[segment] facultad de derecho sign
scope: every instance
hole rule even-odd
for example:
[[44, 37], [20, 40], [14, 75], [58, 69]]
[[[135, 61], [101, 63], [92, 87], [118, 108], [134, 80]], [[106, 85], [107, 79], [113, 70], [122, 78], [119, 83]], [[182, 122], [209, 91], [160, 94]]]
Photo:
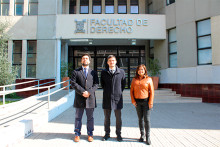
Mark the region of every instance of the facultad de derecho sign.
[[139, 26], [148, 26], [148, 19], [86, 19], [80, 20], [82, 21], [75, 20], [76, 24], [76, 28], [75, 33], [86, 33], [85, 28], [86, 25], [87, 29], [87, 34], [88, 32], [93, 33], [131, 33], [134, 31], [133, 27], [134, 25]]

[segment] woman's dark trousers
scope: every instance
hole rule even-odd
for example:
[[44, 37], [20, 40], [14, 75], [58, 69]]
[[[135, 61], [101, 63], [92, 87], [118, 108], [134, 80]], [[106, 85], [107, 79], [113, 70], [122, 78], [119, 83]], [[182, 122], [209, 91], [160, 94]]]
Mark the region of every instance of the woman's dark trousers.
[[[149, 138], [150, 136], [150, 112], [148, 103], [148, 99], [143, 99], [145, 100], [140, 99], [142, 100], [136, 100], [137, 105], [136, 108], [137, 113], [139, 121], [139, 125], [141, 136], [143, 139], [144, 137], [144, 127], [145, 127], [146, 134], [146, 138]], [[144, 126], [143, 124], [143, 118], [144, 120]]]

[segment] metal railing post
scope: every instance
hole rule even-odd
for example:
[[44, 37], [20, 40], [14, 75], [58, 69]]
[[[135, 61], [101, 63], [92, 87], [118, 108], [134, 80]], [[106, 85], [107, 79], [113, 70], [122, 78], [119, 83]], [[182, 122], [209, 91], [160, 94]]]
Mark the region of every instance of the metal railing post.
[[50, 87], [48, 87], [48, 110], [50, 107]]
[[68, 95], [70, 92], [70, 80], [68, 80]]
[[4, 85], [3, 90], [3, 105], [5, 105], [5, 89], [6, 87]]
[[38, 96], [39, 94], [39, 79], [38, 81]]

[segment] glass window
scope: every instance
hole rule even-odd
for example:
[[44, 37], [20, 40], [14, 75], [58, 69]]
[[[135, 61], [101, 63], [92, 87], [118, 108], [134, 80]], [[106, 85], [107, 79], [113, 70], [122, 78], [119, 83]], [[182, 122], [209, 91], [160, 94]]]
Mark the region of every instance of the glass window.
[[177, 67], [177, 47], [176, 32], [176, 28], [169, 30], [168, 33], [168, 37], [169, 41], [168, 39], [169, 53], [169, 67], [173, 68]]
[[88, 14], [89, 12], [89, 0], [80, 0], [80, 13], [83, 14]]
[[5, 16], [9, 15], [9, 0], [0, 0], [0, 16], [3, 15], [1, 16]]
[[139, 12], [139, 7], [138, 0], [130, 0], [130, 13], [133, 14], [138, 14]]
[[22, 41], [20, 40], [18, 41], [13, 41], [13, 55], [12, 64], [13, 66], [17, 66], [19, 70], [18, 71], [18, 77], [16, 78], [21, 78], [21, 71], [22, 57]]
[[114, 14], [114, 0], [105, 0], [105, 13], [108, 14]]
[[26, 42], [28, 43], [27, 54], [27, 68], [26, 72], [28, 73], [26, 73], [27, 77], [36, 78], [36, 54], [37, 56], [36, 52], [37, 46], [37, 41], [33, 40], [31, 41]]
[[197, 22], [197, 44], [198, 60], [198, 65], [212, 64], [212, 52], [211, 35], [211, 28], [210, 19], [208, 19], [201, 21]]
[[148, 14], [153, 14], [153, 3], [152, 2], [148, 4]]
[[70, 0], [69, 3], [69, 14], [76, 14], [76, 0]]
[[93, 0], [93, 13], [96, 14], [98, 13], [99, 15], [101, 12], [101, 0]]
[[16, 16], [23, 15], [23, 10], [24, 0], [15, 0], [15, 14]]
[[127, 0], [121, 0], [119, 1], [118, 2], [118, 12], [119, 14], [123, 14], [127, 13]]
[[29, 15], [38, 15], [38, 0], [30, 0], [29, 3]]
[[174, 1], [176, 0], [167, 0], [167, 5], [169, 5], [176, 2]]
[[150, 40], [149, 43], [149, 57], [152, 59], [154, 59], [154, 40]]

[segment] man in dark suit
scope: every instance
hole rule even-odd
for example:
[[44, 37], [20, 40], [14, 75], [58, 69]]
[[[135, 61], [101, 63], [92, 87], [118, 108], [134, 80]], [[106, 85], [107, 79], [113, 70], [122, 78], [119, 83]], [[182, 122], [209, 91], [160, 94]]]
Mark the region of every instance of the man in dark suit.
[[97, 73], [93, 70], [89, 68], [89, 63], [90, 65], [91, 58], [89, 54], [84, 54], [81, 59], [82, 67], [73, 71], [71, 79], [71, 85], [75, 90], [75, 95], [74, 106], [76, 111], [75, 116], [75, 128], [74, 133], [75, 131], [75, 136], [74, 141], [79, 143], [80, 139], [82, 122], [82, 117], [85, 109], [86, 112], [87, 118], [87, 125], [88, 141], [91, 142], [93, 141], [94, 120], [93, 115], [94, 109], [96, 106], [96, 102], [95, 91], [98, 87], [99, 82], [98, 79]]
[[122, 94], [125, 87], [125, 74], [124, 70], [121, 69], [116, 66], [117, 60], [116, 62], [116, 57], [113, 55], [109, 55], [107, 61], [108, 66], [109, 64], [109, 68], [106, 69], [101, 72], [101, 83], [103, 90], [103, 106], [105, 118], [104, 122], [105, 134], [105, 135], [102, 140], [104, 141], [109, 139], [110, 137], [110, 122], [111, 110], [113, 109], [115, 113], [116, 121], [116, 131], [117, 139], [118, 141], [122, 141], [121, 132], [122, 123], [121, 116], [121, 110], [123, 107], [123, 98]]

